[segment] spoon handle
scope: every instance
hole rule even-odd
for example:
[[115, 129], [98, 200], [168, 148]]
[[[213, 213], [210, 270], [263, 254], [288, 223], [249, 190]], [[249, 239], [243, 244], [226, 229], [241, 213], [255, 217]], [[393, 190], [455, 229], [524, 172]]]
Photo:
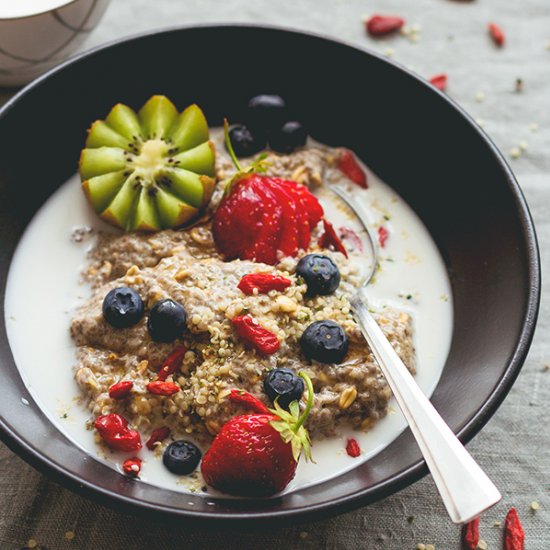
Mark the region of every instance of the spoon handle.
[[451, 519], [455, 523], [465, 523], [478, 516], [484, 511], [498, 502], [502, 498], [498, 490], [447, 425], [416, 383], [413, 377], [399, 357], [368, 310], [367, 303], [360, 290], [350, 301], [358, 324], [375, 357], [418, 444]]

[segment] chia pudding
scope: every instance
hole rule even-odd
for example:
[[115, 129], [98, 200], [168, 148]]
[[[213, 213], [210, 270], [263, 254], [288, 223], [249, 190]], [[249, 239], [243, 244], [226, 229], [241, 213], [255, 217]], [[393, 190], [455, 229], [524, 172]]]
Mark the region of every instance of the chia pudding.
[[[84, 273], [94, 287], [94, 294], [72, 321], [71, 334], [78, 347], [76, 379], [94, 416], [115, 412], [124, 415], [134, 426], [145, 434], [161, 425], [168, 425], [176, 438], [192, 435], [201, 440], [207, 440], [216, 434], [228, 419], [245, 410], [225, 399], [232, 388], [245, 390], [272, 406], [261, 386], [266, 373], [277, 367], [306, 371], [313, 383], [315, 395], [307, 426], [313, 439], [334, 435], [339, 424], [344, 423], [365, 431], [386, 414], [391, 392], [352, 316], [348, 299], [361, 283], [357, 254], [346, 258], [342, 253], [320, 249], [315, 241], [308, 250], [300, 251], [298, 258], [284, 257], [274, 266], [243, 260], [224, 261], [214, 247], [210, 222], [206, 221], [185, 230], [168, 230], [150, 235], [133, 233], [121, 235], [102, 234], [90, 255], [91, 264]], [[170, 397], [153, 396], [145, 389], [175, 345], [154, 342], [148, 334], [145, 318], [132, 328], [115, 329], [102, 318], [102, 301], [109, 290], [121, 286], [136, 289], [148, 308], [158, 301], [169, 297], [184, 306], [188, 316], [188, 331], [182, 340], [187, 349], [180, 369], [169, 379], [181, 387], [181, 391]], [[344, 328], [350, 343], [349, 353], [341, 364], [329, 365], [307, 360], [300, 351], [299, 338], [312, 321], [331, 319]], [[269, 155], [268, 172], [299, 180], [302, 185], [318, 186], [331, 169], [337, 151], [312, 147], [287, 156]], [[300, 256], [320, 251], [334, 260], [341, 274], [341, 284], [333, 295], [305, 297], [307, 286], [294, 272]], [[374, 315], [390, 341], [411, 372], [415, 372], [412, 318], [407, 312], [386, 308]], [[276, 354], [264, 357], [241, 340], [235, 333], [230, 320], [245, 311], [279, 338], [282, 345]], [[293, 282], [286, 290], [246, 296], [237, 287], [241, 277], [251, 273], [269, 273], [289, 278]], [[134, 381], [134, 392], [129, 400], [119, 401], [109, 398], [109, 387], [122, 380]], [[217, 167], [218, 181], [223, 181], [232, 171], [226, 157], [219, 153]], [[220, 194], [214, 191], [213, 209]]]

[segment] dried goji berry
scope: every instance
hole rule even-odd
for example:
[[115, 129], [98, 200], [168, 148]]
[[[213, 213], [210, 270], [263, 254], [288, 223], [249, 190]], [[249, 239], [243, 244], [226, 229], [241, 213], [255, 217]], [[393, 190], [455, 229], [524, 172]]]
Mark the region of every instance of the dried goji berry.
[[266, 293], [272, 290], [282, 291], [291, 285], [291, 280], [282, 276], [265, 273], [254, 273], [245, 275], [239, 282], [238, 287], [244, 294], [251, 295], [253, 294], [255, 289], [257, 289], [259, 293]]
[[337, 164], [338, 169], [342, 172], [353, 182], [363, 188], [367, 188], [368, 187], [366, 174], [351, 151], [347, 149], [341, 149], [340, 152]]
[[505, 519], [504, 542], [504, 550], [524, 550], [524, 537], [525, 539], [524, 531], [515, 508], [511, 508], [508, 512]]
[[366, 23], [366, 30], [373, 36], [380, 36], [388, 34], [401, 29], [405, 23], [404, 19], [398, 16], [394, 16], [373, 15]]
[[323, 220], [324, 232], [319, 238], [318, 243], [320, 247], [328, 249], [333, 249], [343, 254], [348, 258], [348, 254], [345, 247], [340, 239], [336, 233], [331, 223], [324, 219]]
[[126, 419], [118, 414], [111, 413], [96, 418], [94, 422], [94, 426], [98, 431], [104, 442], [110, 447], [116, 450], [128, 452], [141, 449], [141, 440], [139, 432], [128, 427], [128, 423]]
[[109, 396], [113, 399], [122, 399], [128, 396], [132, 389], [133, 385], [133, 381], [122, 381], [113, 385], [109, 389]]
[[155, 395], [170, 396], [180, 391], [180, 387], [176, 384], [172, 382], [168, 382], [160, 380], [151, 382], [146, 385], [148, 392], [155, 394]]
[[429, 81], [433, 86], [442, 91], [445, 91], [447, 86], [448, 78], [447, 74], [444, 73], [433, 76]]
[[243, 390], [232, 389], [228, 397], [231, 401], [242, 404], [256, 412], [262, 414], [269, 414], [270, 411], [268, 409], [261, 401], [247, 392]]
[[249, 315], [233, 317], [232, 323], [235, 328], [238, 335], [244, 340], [255, 348], [256, 350], [265, 355], [270, 355], [276, 352], [280, 348], [280, 343], [276, 335], [263, 327], [258, 323]]
[[175, 372], [181, 364], [187, 349], [184, 345], [178, 345], [168, 356], [165, 360], [158, 374], [158, 380], [165, 381], [167, 377]]
[[162, 441], [167, 438], [170, 434], [170, 430], [167, 426], [163, 426], [154, 430], [153, 431], [150, 437], [146, 443], [146, 447], [150, 450], [155, 450], [155, 444]]
[[384, 248], [387, 240], [389, 236], [389, 232], [388, 231], [385, 227], [381, 226], [378, 229], [378, 240], [381, 248]]
[[503, 31], [500, 26], [494, 23], [489, 23], [488, 28], [491, 37], [495, 43], [499, 46], [503, 46], [505, 42], [505, 35]]
[[360, 456], [361, 452], [360, 446], [356, 440], [350, 437], [347, 441], [346, 450], [347, 454], [351, 457], [355, 458], [359, 456]]
[[132, 458], [128, 459], [123, 462], [123, 470], [128, 476], [133, 477], [137, 477], [140, 473], [142, 462], [137, 456]]
[[480, 538], [479, 531], [479, 527], [480, 519], [476, 518], [466, 524], [463, 529], [463, 538], [464, 546], [469, 550], [474, 550], [477, 548]]

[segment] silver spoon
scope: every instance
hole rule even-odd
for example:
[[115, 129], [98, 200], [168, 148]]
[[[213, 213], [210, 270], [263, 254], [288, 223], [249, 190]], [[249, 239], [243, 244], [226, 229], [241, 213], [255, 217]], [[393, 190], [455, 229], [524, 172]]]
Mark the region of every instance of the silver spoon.
[[354, 212], [365, 231], [373, 260], [371, 269], [364, 283], [352, 297], [350, 303], [355, 319], [392, 391], [395, 398], [419, 446], [452, 522], [459, 524], [470, 521], [495, 504], [502, 498], [499, 491], [457, 438], [419, 387], [412, 376], [387, 339], [369, 311], [366, 288], [375, 273], [378, 253], [367, 224], [368, 218], [360, 202], [337, 184], [329, 184], [322, 187], [333, 191]]

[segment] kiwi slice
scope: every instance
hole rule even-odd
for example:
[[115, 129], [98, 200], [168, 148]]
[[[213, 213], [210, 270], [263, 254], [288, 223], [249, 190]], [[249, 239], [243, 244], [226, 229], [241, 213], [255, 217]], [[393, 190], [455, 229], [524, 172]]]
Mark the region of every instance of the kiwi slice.
[[84, 192], [96, 212], [106, 221], [127, 231], [152, 231], [184, 225], [196, 217], [209, 202], [215, 183], [215, 152], [213, 143], [209, 139], [209, 130], [203, 111], [196, 105], [190, 105], [180, 114], [169, 99], [161, 95], [155, 95], [150, 98], [137, 113], [129, 107], [120, 103], [114, 106], [106, 118], [94, 122], [89, 129], [85, 147], [80, 156], [80, 173]]

